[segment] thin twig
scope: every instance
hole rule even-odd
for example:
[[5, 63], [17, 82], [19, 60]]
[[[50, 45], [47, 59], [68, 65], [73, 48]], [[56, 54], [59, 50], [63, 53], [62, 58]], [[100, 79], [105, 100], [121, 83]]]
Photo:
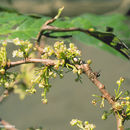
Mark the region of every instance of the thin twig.
[[17, 66], [22, 64], [35, 63], [42, 63], [46, 65], [55, 65], [56, 60], [44, 59], [39, 59], [27, 58], [27, 59], [13, 62], [8, 62], [6, 68], [7, 69]]
[[0, 102], [1, 104], [4, 100], [5, 99], [9, 96], [9, 94], [13, 92], [13, 88], [9, 89], [6, 89], [2, 94], [0, 97]]
[[5, 90], [1, 96], [0, 97], [0, 104], [5, 98], [5, 96], [7, 96], [9, 92], [8, 90]]
[[[14, 125], [12, 125], [6, 121], [1, 119], [0, 121], [1, 127], [6, 129], [7, 130], [17, 130]], [[2, 125], [3, 125], [3, 126], [2, 127]]]

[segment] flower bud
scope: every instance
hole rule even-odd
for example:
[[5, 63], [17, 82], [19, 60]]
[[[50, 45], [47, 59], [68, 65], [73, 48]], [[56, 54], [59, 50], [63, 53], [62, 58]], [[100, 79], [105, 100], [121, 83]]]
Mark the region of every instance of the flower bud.
[[89, 66], [92, 62], [90, 58], [88, 61], [87, 59], [87, 64], [89, 64]]
[[119, 80], [116, 82], [119, 86], [121, 83], [121, 81]]
[[6, 83], [4, 84], [7, 89], [9, 87], [9, 83], [8, 82], [4, 82]]
[[26, 48], [25, 51], [27, 54], [29, 52], [29, 48]]
[[60, 74], [60, 78], [63, 78], [63, 74]]
[[77, 119], [73, 119], [70, 121], [70, 125], [73, 126], [77, 124]]
[[114, 109], [118, 110], [122, 110], [123, 107], [122, 106], [119, 102], [116, 102], [113, 107]]
[[102, 116], [102, 120], [106, 120], [107, 118], [107, 114], [105, 112]]
[[43, 97], [46, 95], [42, 92], [41, 95]]
[[73, 73], [77, 73], [78, 71], [75, 67], [73, 70]]
[[5, 73], [5, 69], [2, 68], [1, 70], [0, 68], [0, 72], [3, 76]]
[[28, 48], [32, 48], [32, 44], [30, 44], [32, 43], [28, 44]]
[[39, 86], [39, 88], [44, 88], [45, 86], [44, 85], [40, 83]]
[[74, 48], [74, 44], [72, 43], [69, 44], [70, 48]]
[[78, 71], [79, 76], [81, 73], [82, 75], [82, 70], [80, 68]]
[[54, 72], [53, 77], [56, 78], [57, 74], [55, 73]]
[[129, 98], [128, 96], [124, 99], [129, 100], [130, 100], [130, 96]]
[[120, 77], [120, 81], [123, 82], [124, 82], [124, 78], [122, 77]]
[[19, 45], [21, 45], [19, 38], [17, 38], [13, 40], [14, 44]]
[[92, 101], [93, 106], [94, 105], [98, 104], [97, 103], [97, 102], [94, 98]]
[[2, 44], [5, 48], [7, 45], [7, 41], [3, 41]]
[[48, 102], [48, 100], [46, 99], [42, 99], [42, 103], [44, 104], [47, 104]]
[[36, 89], [34, 87], [31, 91], [32, 93], [36, 93]]

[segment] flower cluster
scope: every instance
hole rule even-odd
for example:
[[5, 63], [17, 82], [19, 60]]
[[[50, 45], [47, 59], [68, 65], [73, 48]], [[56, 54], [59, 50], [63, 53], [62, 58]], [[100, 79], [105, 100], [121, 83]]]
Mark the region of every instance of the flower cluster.
[[28, 57], [30, 53], [30, 49], [33, 47], [32, 43], [29, 42], [31, 41], [25, 40], [27, 41], [19, 40], [19, 38], [17, 38], [13, 40], [13, 41], [15, 45], [20, 47], [20, 49], [16, 50], [14, 50], [12, 54], [14, 58], [15, 57], [20, 57], [23, 58], [21, 57], [27, 58]]
[[51, 86], [50, 81], [51, 78], [56, 78], [57, 76], [57, 75], [61, 78], [63, 78], [63, 68], [66, 67], [70, 70], [68, 71], [73, 71], [73, 73], [77, 73], [78, 76], [76, 80], [79, 80], [80, 78], [80, 76], [79, 76], [82, 72], [82, 70], [78, 69], [75, 67], [75, 63], [78, 64], [79, 62], [79, 58], [78, 60], [77, 56], [80, 56], [80, 52], [71, 42], [68, 49], [64, 43], [65, 42], [56, 42], [54, 45], [54, 47], [49, 46], [45, 46], [43, 55], [41, 55], [41, 58], [44, 59], [55, 58], [54, 62], [56, 63], [53, 65], [43, 65], [36, 70], [34, 75], [35, 75], [33, 79], [31, 81], [32, 85], [31, 85], [32, 87], [26, 90], [27, 93], [31, 93], [32, 94], [36, 92], [36, 90], [35, 86], [38, 85], [42, 90], [41, 97], [42, 95], [42, 101], [45, 105], [47, 103], [46, 94], [49, 90]]
[[80, 64], [80, 60], [81, 62], [80, 58], [76, 58], [81, 55], [81, 53], [73, 43], [71, 43], [69, 44], [69, 48], [67, 48], [63, 41], [61, 42], [60, 43], [59, 41], [55, 43], [53, 48], [50, 46], [45, 47], [44, 50], [44, 54], [42, 56], [43, 59], [46, 59], [53, 55], [54, 57], [55, 55], [56, 59], [58, 59], [54, 67], [57, 71], [61, 65], [62, 67], [66, 66], [69, 70], [70, 69], [74, 72], [72, 73], [77, 73], [79, 76], [82, 72], [82, 70], [81, 69], [77, 69], [74, 64]]
[[12, 87], [12, 86], [14, 83], [15, 79], [17, 75], [16, 73], [8, 72], [6, 72], [6, 65], [8, 61], [7, 56], [6, 48], [7, 44], [7, 41], [3, 41], [2, 44], [2, 46], [0, 48], [0, 86], [3, 86], [8, 89], [8, 88]]
[[43, 53], [42, 58], [46, 59], [53, 55], [56, 56], [57, 59], [69, 59], [67, 60], [72, 59], [74, 58], [74, 57], [82, 55], [81, 54], [81, 52], [77, 49], [76, 45], [75, 47], [73, 43], [71, 43], [69, 44], [69, 48], [67, 48], [63, 41], [59, 42], [59, 41], [54, 44], [54, 48], [53, 48], [50, 46], [45, 47], [44, 50], [44, 55]]
[[82, 55], [81, 54], [81, 53], [73, 43], [71, 43], [69, 44], [69, 48], [67, 48], [65, 44], [63, 43], [65, 42], [56, 42], [54, 45], [54, 51], [57, 58], [58, 59], [69, 59], [69, 60], [74, 58], [74, 57]]
[[76, 119], [72, 119], [70, 122], [71, 126], [76, 126], [80, 128], [82, 130], [93, 130], [93, 129], [97, 127], [93, 124], [89, 124], [88, 120], [87, 122], [86, 120], [84, 123], [80, 120]]
[[[124, 120], [126, 120], [130, 119], [130, 97], [128, 96], [129, 94], [128, 90], [127, 92], [123, 94], [122, 90], [121, 92], [120, 89], [121, 85], [124, 81], [124, 77], [123, 79], [122, 77], [116, 82], [118, 86], [117, 87], [119, 88], [115, 89], [114, 88], [115, 94], [115, 101], [116, 101], [113, 106], [110, 110], [110, 111], [107, 112], [107, 111], [104, 112], [102, 116], [103, 121], [104, 120], [107, 119], [108, 116], [113, 113], [113, 110], [117, 112], [115, 113], [118, 113], [118, 115], [121, 119], [123, 116]], [[122, 112], [123, 109], [123, 114]]]
[[0, 74], [0, 86], [3, 86], [8, 89], [12, 88], [14, 84], [14, 82], [17, 76], [17, 73], [10, 72], [6, 72], [3, 76], [3, 74]]
[[117, 85], [118, 88], [116, 89], [118, 90], [114, 89], [115, 93], [115, 100], [118, 100], [122, 94], [122, 91], [120, 91], [121, 84], [124, 82], [124, 78], [123, 77], [119, 77], [121, 78], [116, 82], [118, 86]]
[[0, 65], [1, 69], [0, 72], [4, 72], [4, 70], [3, 70], [6, 65], [7, 59], [6, 47], [7, 43], [8, 42], [4, 41], [3, 40], [2, 47], [0, 47]]
[[99, 96], [95, 94], [92, 95], [92, 96], [97, 98], [99, 99], [93, 99], [91, 103], [96, 106], [98, 101], [101, 101], [100, 106], [100, 108], [103, 108], [104, 106], [104, 100], [105, 100], [103, 96]]

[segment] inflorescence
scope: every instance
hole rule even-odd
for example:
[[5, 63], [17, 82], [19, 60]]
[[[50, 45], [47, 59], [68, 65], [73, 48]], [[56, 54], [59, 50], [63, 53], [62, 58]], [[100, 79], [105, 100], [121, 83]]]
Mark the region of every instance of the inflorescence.
[[[77, 76], [76, 81], [81, 80], [80, 74], [81, 75], [83, 70], [76, 68], [75, 64], [77, 64], [79, 65], [83, 63], [79, 57], [81, 56], [81, 53], [73, 43], [70, 43], [67, 48], [63, 41], [59, 42], [56, 42], [53, 47], [51, 46], [46, 46], [43, 50], [43, 52], [40, 58], [41, 58], [42, 61], [43, 59], [47, 60], [49, 59], [50, 61], [51, 59], [54, 64], [53, 65], [48, 63], [43, 64], [41, 60], [41, 62], [39, 61], [41, 63], [40, 66], [36, 67], [37, 66], [33, 67], [33, 71], [35, 67], [35, 70], [33, 74], [33, 79], [30, 79], [31, 81], [27, 83], [23, 80], [25, 80], [23, 75], [22, 77], [22, 74], [23, 72], [25, 76], [27, 73], [32, 75], [31, 72], [27, 71], [28, 72], [22, 71], [22, 72], [18, 74], [16, 73], [8, 72], [8, 63], [11, 63], [9, 59], [7, 58], [7, 54], [6, 49], [7, 43], [5, 40], [2, 44], [2, 46], [0, 49], [0, 75], [1, 79], [0, 80], [0, 84], [1, 84], [7, 88], [12, 87], [13, 87], [14, 91], [15, 92], [20, 94], [21, 92], [21, 98], [22, 98], [26, 95], [22, 94], [24, 89], [21, 91], [20, 90], [18, 86], [20, 83], [29, 85], [27, 86], [29, 87], [22, 87], [22, 88], [26, 88], [26, 94], [30, 93], [31, 94], [35, 93], [36, 91], [36, 86], [37, 86], [42, 89], [41, 98], [42, 96], [42, 101], [45, 105], [47, 102], [46, 93], [48, 92], [51, 86], [50, 81], [50, 79], [58, 77], [57, 76], [57, 75], [61, 78], [63, 78], [63, 69], [66, 68], [70, 71], [77, 74]], [[34, 47], [33, 48], [33, 44], [29, 41], [19, 40], [21, 39], [17, 38], [13, 40], [13, 42], [17, 47], [18, 45], [18, 49], [13, 51], [12, 53], [12, 57], [16, 57], [24, 59], [26, 62], [26, 59], [31, 58], [32, 54], [34, 54], [35, 51], [39, 51]], [[36, 57], [36, 53], [35, 56], [33, 57]], [[29, 84], [30, 82], [30, 86]]]

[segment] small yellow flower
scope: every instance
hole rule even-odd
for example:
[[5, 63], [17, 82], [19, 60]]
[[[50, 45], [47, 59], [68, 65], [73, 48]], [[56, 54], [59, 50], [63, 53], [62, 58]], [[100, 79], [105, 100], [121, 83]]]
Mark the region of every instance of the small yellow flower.
[[15, 49], [12, 54], [14, 58], [15, 57], [16, 57], [18, 53], [17, 49], [16, 51]]
[[45, 86], [44, 85], [40, 83], [39, 86], [39, 88], [44, 88]]
[[119, 86], [121, 83], [121, 81], [119, 80], [116, 82]]
[[46, 95], [42, 92], [41, 95], [43, 97]]
[[14, 44], [17, 45], [21, 45], [21, 43], [19, 39], [20, 38], [17, 38], [13, 40]]
[[2, 44], [4, 47], [7, 46], [7, 41], [6, 40], [2, 42]]
[[46, 99], [42, 99], [42, 103], [44, 104], [47, 104], [48, 102], [48, 100]]
[[32, 44], [30, 44], [32, 43], [28, 44], [28, 48], [32, 48]]
[[19, 51], [18, 53], [18, 57], [23, 57], [24, 56], [23, 52]]
[[72, 126], [76, 125], [78, 120], [76, 119], [72, 119], [70, 122], [71, 127]]

